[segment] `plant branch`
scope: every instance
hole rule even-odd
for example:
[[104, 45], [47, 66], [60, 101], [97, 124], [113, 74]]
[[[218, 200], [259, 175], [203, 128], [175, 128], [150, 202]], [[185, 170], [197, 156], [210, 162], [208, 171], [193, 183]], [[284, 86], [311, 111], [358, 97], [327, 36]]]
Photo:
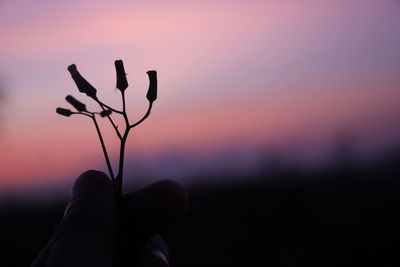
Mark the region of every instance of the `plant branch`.
[[119, 168], [118, 173], [116, 179], [116, 186], [118, 191], [118, 195], [122, 195], [122, 188], [123, 178], [124, 164], [125, 146], [127, 138], [129, 134], [130, 129], [131, 129], [136, 126], [143, 122], [150, 114], [152, 107], [152, 103], [154, 102], [149, 102], [149, 106], [147, 111], [145, 115], [137, 122], [131, 125], [129, 125], [129, 121], [127, 116], [125, 102], [125, 97], [124, 92], [121, 92], [123, 105], [123, 115], [127, 126], [126, 127], [123, 137], [121, 138], [120, 151]]
[[122, 139], [121, 138], [120, 151], [120, 155], [118, 173], [116, 179], [116, 186], [118, 191], [117, 192], [118, 194], [116, 195], [122, 195], [123, 174], [124, 168], [124, 162], [125, 146], [129, 131], [129, 129], [127, 129]]
[[75, 114], [82, 115], [92, 118], [92, 115], [94, 114], [83, 112], [73, 112], [70, 114]]
[[117, 110], [105, 104], [98, 99], [96, 98], [93, 99], [100, 105], [101, 105], [101, 106], [106, 108], [116, 113], [123, 114], [123, 112], [119, 110]]
[[[109, 120], [113, 127], [119, 139], [122, 139], [122, 136], [118, 129], [118, 128], [112, 119], [110, 115], [107, 115], [108, 120]], [[98, 102], [103, 111], [105, 111], [105, 106], [104, 106], [99, 102]]]
[[99, 139], [103, 150], [104, 155], [107, 165], [112, 181], [114, 182], [115, 179], [113, 171], [111, 165], [106, 148], [104, 142], [100, 129], [96, 120], [95, 115], [92, 115], [91, 117], [93, 121], [96, 128], [96, 130], [98, 134]]
[[126, 126], [125, 131], [123, 137], [119, 140], [121, 140], [120, 147], [120, 155], [118, 173], [116, 179], [116, 183], [117, 191], [118, 189], [117, 195], [122, 195], [123, 174], [124, 168], [124, 164], [125, 146], [130, 129], [128, 116], [126, 110], [125, 92], [121, 90], [121, 93], [123, 109], [122, 115], [123, 115]]
[[149, 104], [148, 109], [146, 113], [140, 120], [133, 124], [129, 126], [129, 128], [133, 128], [139, 125], [140, 124], [150, 115], [152, 107], [153, 102], [149, 102]]
[[121, 91], [122, 100], [123, 108], [123, 115], [126, 125], [127, 129], [129, 129], [129, 121], [128, 116], [126, 112], [126, 106], [125, 95], [125, 91]]

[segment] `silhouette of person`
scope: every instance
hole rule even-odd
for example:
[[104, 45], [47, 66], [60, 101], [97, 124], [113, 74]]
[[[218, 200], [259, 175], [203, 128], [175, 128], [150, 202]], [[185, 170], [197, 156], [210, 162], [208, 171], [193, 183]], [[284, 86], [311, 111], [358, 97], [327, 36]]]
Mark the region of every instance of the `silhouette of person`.
[[[34, 262], [31, 267], [47, 266], [45, 267], [82, 266], [110, 267], [115, 266], [169, 266], [169, 258], [167, 246], [160, 236], [156, 233], [163, 230], [169, 223], [175, 220], [186, 212], [188, 202], [186, 192], [175, 182], [166, 180], [154, 183], [137, 191], [124, 194], [119, 205], [113, 189], [113, 184], [106, 174], [98, 171], [87, 171], [76, 180], [71, 191], [71, 198], [63, 217], [53, 236]], [[119, 249], [118, 240], [123, 237], [124, 250]], [[117, 220], [121, 215], [123, 220]], [[119, 222], [123, 221], [123, 227]]]

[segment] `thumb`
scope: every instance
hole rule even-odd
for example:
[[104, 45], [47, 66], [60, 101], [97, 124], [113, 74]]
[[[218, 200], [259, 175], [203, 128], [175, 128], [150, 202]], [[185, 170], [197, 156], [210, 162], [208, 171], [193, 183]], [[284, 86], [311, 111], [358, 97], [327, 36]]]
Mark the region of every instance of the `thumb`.
[[104, 173], [96, 171], [87, 171], [76, 180], [71, 193], [71, 199], [68, 205], [63, 218], [60, 224], [57, 228], [55, 235], [36, 261], [38, 263], [46, 263], [38, 265], [33, 264], [33, 266], [55, 266], [59, 267], [66, 266], [91, 266], [108, 267], [112, 266], [115, 250], [117, 230], [117, 205], [111, 181]]

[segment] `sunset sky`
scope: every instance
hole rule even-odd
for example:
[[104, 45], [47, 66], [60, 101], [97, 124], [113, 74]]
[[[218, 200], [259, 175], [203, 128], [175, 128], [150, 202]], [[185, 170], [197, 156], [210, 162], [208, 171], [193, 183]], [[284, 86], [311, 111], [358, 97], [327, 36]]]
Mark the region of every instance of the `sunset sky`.
[[[120, 107], [119, 93], [115, 91], [114, 59], [124, 60], [130, 86], [127, 90], [128, 108], [131, 121], [145, 113], [147, 103], [145, 96], [148, 85], [146, 70], [158, 70], [159, 95], [150, 118], [132, 132], [127, 147], [127, 173], [150, 179], [173, 178], [183, 181], [189, 176], [205, 170], [216, 171], [220, 169], [250, 171], [259, 167], [261, 155], [275, 149], [313, 162], [329, 155], [332, 149], [329, 145], [339, 133], [355, 135], [361, 155], [368, 155], [400, 143], [400, 1], [383, 0], [195, 1], [101, 1], [1, 0], [0, 5], [0, 84], [4, 87], [0, 101], [0, 191], [62, 183], [69, 185], [85, 169], [106, 169], [98, 139], [91, 121], [84, 117], [61, 117], [55, 113], [56, 106], [69, 107], [63, 97], [70, 94], [83, 101], [94, 111], [98, 109], [91, 100], [78, 92], [67, 70], [68, 65], [75, 63], [82, 74], [97, 88], [99, 97], [114, 107]], [[117, 156], [117, 141], [105, 120], [102, 124], [112, 158]]]

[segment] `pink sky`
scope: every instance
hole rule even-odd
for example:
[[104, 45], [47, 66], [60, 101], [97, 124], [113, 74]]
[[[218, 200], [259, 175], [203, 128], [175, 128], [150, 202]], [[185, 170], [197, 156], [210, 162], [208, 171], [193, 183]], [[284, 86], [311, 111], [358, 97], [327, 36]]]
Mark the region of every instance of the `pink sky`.
[[[6, 101], [2, 103], [0, 143], [3, 152], [0, 156], [0, 189], [63, 181], [70, 182], [82, 171], [92, 168], [106, 169], [92, 123], [82, 118], [61, 118], [54, 111], [57, 106], [67, 106], [63, 98], [69, 93], [95, 107], [78, 92], [65, 67], [74, 62], [86, 78], [95, 85], [104, 101], [116, 106], [120, 103], [115, 90], [114, 59], [123, 59], [131, 86], [128, 90], [128, 105], [131, 118], [140, 117], [146, 108], [147, 70], [157, 69], [159, 77], [159, 96], [150, 119], [140, 126], [131, 137], [127, 149], [129, 155], [139, 161], [157, 163], [157, 159], [173, 151], [181, 151], [195, 158], [206, 158], [230, 147], [240, 147], [243, 154], [255, 156], [262, 147], [287, 147], [294, 143], [310, 140], [329, 141], [340, 131], [353, 131], [368, 146], [383, 146], [395, 141], [400, 131], [398, 126], [400, 87], [400, 5], [395, 1], [383, 0], [279, 1], [91, 1], [40, 1], [6, 0], [0, 2], [0, 59], [0, 76], [6, 86]], [[106, 135], [111, 155], [115, 156], [117, 144], [109, 130]], [[127, 165], [128, 171], [135, 171]]]

